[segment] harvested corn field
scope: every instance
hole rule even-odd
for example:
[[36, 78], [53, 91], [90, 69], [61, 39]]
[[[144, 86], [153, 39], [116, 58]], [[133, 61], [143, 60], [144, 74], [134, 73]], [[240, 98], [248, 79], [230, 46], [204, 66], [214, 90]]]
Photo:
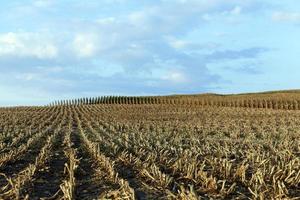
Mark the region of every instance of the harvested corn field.
[[[266, 100], [251, 100], [247, 95], [223, 101], [222, 97], [215, 97], [184, 100], [174, 98], [160, 101], [155, 98], [142, 101], [137, 98], [131, 101], [82, 100], [57, 103], [43, 107], [0, 108], [0, 199], [180, 199], [184, 200], [209, 199], [300, 199], [300, 112], [298, 108], [297, 100], [278, 100], [271, 96]], [[283, 102], [274, 106], [274, 102]]]

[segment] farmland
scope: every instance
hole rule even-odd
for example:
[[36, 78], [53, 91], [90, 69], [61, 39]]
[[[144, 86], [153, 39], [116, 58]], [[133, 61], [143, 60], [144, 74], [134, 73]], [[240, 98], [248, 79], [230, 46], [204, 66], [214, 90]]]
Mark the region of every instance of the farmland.
[[180, 199], [185, 200], [208, 199], [300, 199], [300, 95], [295, 91], [231, 96], [208, 95], [192, 96], [146, 97], [127, 98], [123, 97], [95, 98], [55, 102], [47, 106], [33, 107], [0, 108], [0, 199]]

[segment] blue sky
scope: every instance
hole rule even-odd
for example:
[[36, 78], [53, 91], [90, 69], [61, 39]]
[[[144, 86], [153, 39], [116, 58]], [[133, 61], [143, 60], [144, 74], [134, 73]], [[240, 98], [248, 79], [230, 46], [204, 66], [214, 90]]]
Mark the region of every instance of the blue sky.
[[296, 0], [153, 0], [91, 0], [87, 1], [65, 0], [2, 0], [0, 8], [0, 105], [42, 105], [57, 99], [65, 99], [86, 96], [115, 95], [158, 95], [180, 93], [201, 93], [206, 92], [233, 93], [300, 88], [300, 64], [299, 60], [300, 50], [300, 2]]

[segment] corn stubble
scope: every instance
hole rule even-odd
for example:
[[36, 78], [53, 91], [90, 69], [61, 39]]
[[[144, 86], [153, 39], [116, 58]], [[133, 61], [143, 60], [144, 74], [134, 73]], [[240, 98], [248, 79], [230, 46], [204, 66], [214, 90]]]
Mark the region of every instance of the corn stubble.
[[[197, 99], [169, 98], [113, 97], [78, 100], [56, 103], [43, 107], [0, 108], [0, 199], [122, 199], [175, 199], [184, 200], [219, 199], [300, 199], [300, 114], [297, 97], [293, 94], [291, 99], [285, 96], [280, 98], [271, 94], [265, 94], [261, 97], [256, 96], [228, 97], [205, 97]], [[50, 179], [49, 168], [57, 168], [57, 180]], [[38, 183], [51, 181], [51, 189]], [[58, 155], [63, 158], [57, 160]], [[56, 144], [61, 140], [61, 145]]]

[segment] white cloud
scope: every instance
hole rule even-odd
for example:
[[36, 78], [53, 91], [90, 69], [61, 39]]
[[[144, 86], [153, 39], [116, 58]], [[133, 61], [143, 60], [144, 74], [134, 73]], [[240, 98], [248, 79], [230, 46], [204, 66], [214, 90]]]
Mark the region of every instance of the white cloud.
[[170, 72], [169, 72], [161, 77], [162, 80], [165, 80], [177, 83], [185, 83], [187, 81], [187, 77], [181, 72], [177, 71], [172, 71]]
[[242, 10], [242, 7], [238, 6], [235, 6], [230, 12], [230, 14], [234, 15], [238, 15], [241, 14]]
[[243, 14], [243, 7], [239, 5], [235, 5], [234, 7], [230, 7], [220, 12], [209, 12], [202, 15], [202, 19], [208, 22], [220, 21], [232, 24], [235, 23], [240, 22], [242, 18], [241, 19], [241, 14]]
[[25, 74], [20, 74], [16, 75], [16, 78], [20, 80], [30, 81], [35, 79], [39, 77], [39, 74], [35, 73], [23, 73]]
[[200, 43], [189, 40], [179, 39], [178, 39], [174, 37], [169, 36], [165, 37], [166, 40], [172, 48], [178, 51], [183, 51], [188, 52], [200, 50], [204, 50], [202, 49], [209, 50], [216, 49], [219, 45], [218, 43], [212, 42]]
[[98, 40], [96, 35], [92, 34], [88, 34], [82, 33], [76, 35], [73, 42], [73, 46], [74, 50], [78, 57], [89, 57], [94, 56], [97, 50], [97, 46], [95, 45], [100, 45], [97, 40]]
[[167, 38], [169, 41], [170, 46], [175, 49], [182, 49], [189, 45], [190, 43], [188, 41], [172, 38]]
[[65, 68], [61, 66], [56, 66], [46, 67], [46, 68], [42, 66], [37, 66], [36, 69], [45, 73], [59, 73], [63, 72]]
[[11, 33], [0, 34], [0, 57], [3, 56], [10, 56], [31, 57], [35, 57], [41, 59], [53, 58], [57, 56], [58, 50], [56, 46], [50, 41], [40, 33], [17, 33], [9, 32]]
[[101, 18], [96, 20], [97, 23], [101, 25], [109, 25], [116, 22], [116, 18], [112, 17], [108, 17], [106, 18]]
[[[85, 32], [80, 32], [76, 33], [71, 44], [72, 52], [70, 52], [75, 54], [78, 58], [93, 58], [106, 55], [111, 49], [120, 47], [117, 45], [123, 44], [126, 40], [124, 35], [121, 34], [126, 34], [126, 30], [122, 31], [120, 26], [113, 27], [109, 23], [99, 24], [99, 27], [95, 28], [89, 29]], [[116, 30], [121, 32], [116, 32], [115, 28]], [[121, 37], [122, 41], [119, 40]]]
[[272, 16], [272, 20], [275, 21], [281, 22], [285, 22], [300, 23], [300, 12], [274, 12]]
[[32, 5], [36, 7], [42, 8], [46, 8], [51, 6], [52, 4], [53, 6], [54, 0], [36, 0], [34, 1], [33, 1]]

